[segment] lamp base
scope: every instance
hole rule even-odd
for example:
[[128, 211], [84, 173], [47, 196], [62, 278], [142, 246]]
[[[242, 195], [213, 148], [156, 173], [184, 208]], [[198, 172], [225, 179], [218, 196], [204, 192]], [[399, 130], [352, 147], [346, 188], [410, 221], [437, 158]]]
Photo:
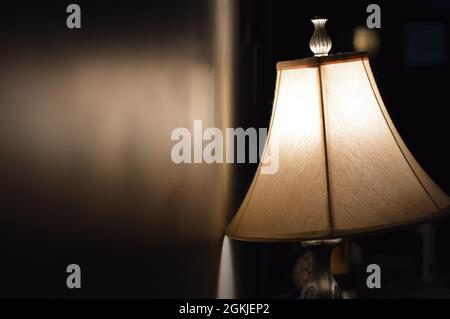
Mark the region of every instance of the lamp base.
[[343, 240], [339, 239], [333, 239], [331, 240], [319, 240], [302, 242], [303, 246], [311, 252], [312, 272], [307, 282], [303, 286], [300, 296], [300, 299], [342, 299], [342, 295], [341, 290], [331, 273], [330, 268], [330, 259], [332, 250]]

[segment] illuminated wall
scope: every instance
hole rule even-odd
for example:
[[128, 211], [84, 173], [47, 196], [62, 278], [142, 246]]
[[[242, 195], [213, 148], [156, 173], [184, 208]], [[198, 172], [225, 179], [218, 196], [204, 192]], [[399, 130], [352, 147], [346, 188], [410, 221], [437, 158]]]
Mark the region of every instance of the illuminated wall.
[[[228, 167], [216, 165], [174, 165], [170, 158], [172, 130], [178, 127], [192, 127], [194, 119], [202, 119], [204, 126], [229, 127], [233, 97], [233, 0], [170, 1], [142, 2], [105, 9], [102, 4], [81, 3], [83, 30], [69, 31], [65, 29], [65, 6], [54, 1], [21, 9], [12, 5], [3, 31], [8, 34], [0, 62], [0, 150], [1, 196], [0, 246], [2, 253], [0, 270], [7, 278], [0, 286], [0, 296], [83, 297], [215, 297], [222, 236], [227, 215], [229, 178]], [[65, 267], [75, 262], [82, 267], [82, 289], [73, 293], [65, 287]]]

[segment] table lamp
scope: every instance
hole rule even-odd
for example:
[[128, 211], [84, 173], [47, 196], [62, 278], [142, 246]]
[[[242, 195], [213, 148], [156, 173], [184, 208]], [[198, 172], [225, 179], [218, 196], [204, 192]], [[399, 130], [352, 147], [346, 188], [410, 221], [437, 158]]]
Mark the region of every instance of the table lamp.
[[[239, 210], [226, 229], [226, 233], [231, 239], [265, 242], [289, 241], [300, 242], [312, 252], [313, 271], [308, 282], [303, 286], [300, 298], [341, 298], [341, 292], [330, 272], [329, 258], [332, 248], [344, 237], [366, 234], [424, 222], [449, 210], [450, 199], [433, 181], [419, 165], [399, 135], [382, 100], [370, 67], [368, 56], [364, 53], [351, 53], [327, 55], [331, 48], [331, 41], [325, 30], [326, 19], [314, 18], [315, 30], [309, 45], [315, 57], [278, 63], [275, 96], [269, 132], [264, 151], [254, 179]], [[261, 169], [269, 159], [268, 152], [277, 143], [279, 158], [278, 171], [273, 174], [262, 174]]]

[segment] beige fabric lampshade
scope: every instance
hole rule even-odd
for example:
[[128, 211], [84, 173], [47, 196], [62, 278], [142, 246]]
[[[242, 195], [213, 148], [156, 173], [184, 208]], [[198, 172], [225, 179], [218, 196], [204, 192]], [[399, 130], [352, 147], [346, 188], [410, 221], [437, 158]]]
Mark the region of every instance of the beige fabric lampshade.
[[236, 239], [258, 241], [307, 240], [347, 236], [376, 231], [421, 222], [448, 210], [450, 199], [431, 179], [416, 161], [397, 132], [382, 101], [366, 55], [360, 52], [277, 63], [277, 81], [272, 118], [265, 152], [261, 162], [267, 161], [268, 152], [276, 136], [279, 147], [279, 168], [275, 174], [262, 174], [260, 165], [248, 192], [238, 212], [226, 230], [228, 236]]

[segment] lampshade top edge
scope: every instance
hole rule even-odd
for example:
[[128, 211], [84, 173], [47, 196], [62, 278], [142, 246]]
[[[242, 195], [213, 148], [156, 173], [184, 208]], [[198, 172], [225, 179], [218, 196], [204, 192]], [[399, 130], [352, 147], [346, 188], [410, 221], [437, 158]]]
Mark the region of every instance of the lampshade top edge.
[[352, 52], [348, 53], [344, 53], [332, 55], [316, 57], [316, 56], [293, 60], [283, 61], [277, 62], [277, 71], [299, 68], [306, 67], [317, 67], [323, 65], [335, 63], [350, 62], [355, 60], [368, 59], [370, 58], [366, 52]]

